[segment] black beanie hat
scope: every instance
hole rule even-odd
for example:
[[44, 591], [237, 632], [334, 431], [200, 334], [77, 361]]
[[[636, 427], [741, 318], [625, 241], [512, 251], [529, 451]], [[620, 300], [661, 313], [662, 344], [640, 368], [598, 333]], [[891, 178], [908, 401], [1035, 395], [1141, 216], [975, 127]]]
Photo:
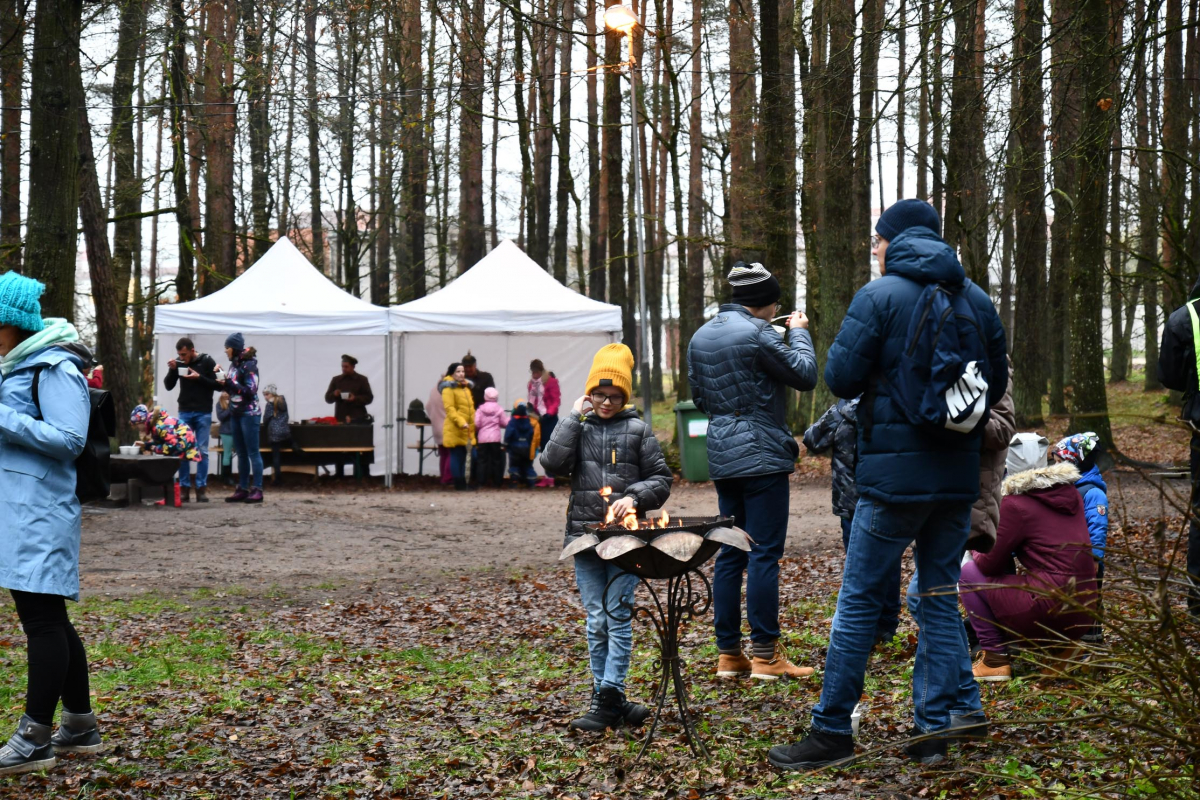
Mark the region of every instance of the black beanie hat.
[[929, 228], [936, 234], [941, 235], [941, 221], [937, 211], [930, 203], [917, 199], [903, 199], [894, 203], [885, 210], [877, 222], [875, 230], [882, 238], [890, 242], [906, 229], [918, 226]]
[[764, 307], [778, 302], [781, 296], [781, 288], [774, 276], [760, 263], [747, 264], [739, 261], [726, 277], [732, 288], [732, 302], [751, 308]]

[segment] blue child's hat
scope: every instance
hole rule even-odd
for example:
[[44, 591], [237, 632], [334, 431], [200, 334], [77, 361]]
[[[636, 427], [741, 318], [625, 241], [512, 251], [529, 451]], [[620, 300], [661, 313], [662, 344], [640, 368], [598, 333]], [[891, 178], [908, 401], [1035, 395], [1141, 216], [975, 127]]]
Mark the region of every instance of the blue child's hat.
[[941, 222], [937, 211], [930, 203], [917, 199], [902, 199], [894, 203], [883, 212], [876, 224], [875, 229], [881, 237], [889, 241], [894, 240], [900, 233], [909, 228], [919, 226], [928, 228], [936, 234], [941, 235]]
[[41, 315], [40, 298], [46, 288], [41, 282], [9, 270], [0, 276], [0, 325], [12, 325], [24, 331], [40, 332], [44, 327]]

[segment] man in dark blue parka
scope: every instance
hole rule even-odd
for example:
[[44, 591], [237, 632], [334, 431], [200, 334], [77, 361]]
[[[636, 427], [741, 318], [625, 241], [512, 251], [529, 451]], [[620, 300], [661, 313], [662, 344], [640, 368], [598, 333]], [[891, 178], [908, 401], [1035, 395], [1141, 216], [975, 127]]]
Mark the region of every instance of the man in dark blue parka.
[[1007, 382], [1005, 331], [987, 293], [968, 281], [953, 249], [940, 238], [940, 219], [932, 206], [920, 200], [901, 200], [885, 211], [875, 227], [880, 238], [873, 249], [883, 276], [857, 291], [828, 356], [824, 377], [834, 395], [847, 399], [866, 392], [859, 408], [859, 458], [856, 473], [860, 499], [855, 513], [827, 658], [821, 700], [814, 709], [810, 736], [796, 744], [772, 748], [770, 762], [784, 769], [808, 769], [843, 762], [854, 755], [850, 714], [862, 694], [864, 675], [884, 600], [884, 586], [899, 568], [906, 548], [915, 542], [920, 591], [918, 644], [913, 679], [916, 729], [921, 735], [945, 731], [947, 736], [924, 739], [906, 747], [907, 755], [929, 765], [943, 760], [950, 736], [978, 736], [987, 733], [977, 691], [960, 697], [960, 678], [971, 670], [955, 593], [962, 555], [969, 534], [971, 506], [978, 496], [982, 433], [933, 436], [911, 423], [891, 396], [913, 313], [923, 289], [933, 281], [966, 293], [986, 346], [989, 407], [1004, 398]]
[[[707, 446], [710, 474], [718, 493], [720, 511], [748, 532], [756, 544], [748, 554], [732, 546], [723, 547], [714, 564], [713, 583], [714, 624], [719, 654], [716, 676], [723, 678], [747, 676], [763, 680], [812, 675], [813, 669], [794, 666], [779, 647], [778, 590], [779, 560], [783, 552], [789, 516], [790, 480], [800, 448], [786, 424], [786, 389], [811, 390], [817, 383], [817, 365], [805, 315], [797, 311], [789, 317], [786, 339], [771, 325], [781, 294], [779, 283], [763, 265], [738, 262], [729, 273], [733, 302], [721, 305], [716, 316], [697, 331], [688, 347], [689, 384], [697, 407], [710, 417]], [[752, 660], [742, 652], [741, 603], [743, 574], [746, 582], [746, 616], [751, 628]]]

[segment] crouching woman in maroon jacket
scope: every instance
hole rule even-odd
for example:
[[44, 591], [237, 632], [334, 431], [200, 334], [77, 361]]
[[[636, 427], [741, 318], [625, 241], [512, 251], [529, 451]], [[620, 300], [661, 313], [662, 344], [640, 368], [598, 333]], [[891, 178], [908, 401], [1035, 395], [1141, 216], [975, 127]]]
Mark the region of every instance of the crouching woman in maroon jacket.
[[972, 552], [973, 559], [962, 566], [959, 596], [976, 630], [983, 653], [974, 666], [974, 676], [981, 681], [1008, 681], [1013, 676], [1007, 643], [1022, 640], [1078, 640], [1090, 629], [1095, 598], [1095, 567], [1081, 495], [1074, 485], [1080, 475], [1073, 464], [1062, 463], [1010, 475], [1004, 482], [996, 544], [989, 553]]

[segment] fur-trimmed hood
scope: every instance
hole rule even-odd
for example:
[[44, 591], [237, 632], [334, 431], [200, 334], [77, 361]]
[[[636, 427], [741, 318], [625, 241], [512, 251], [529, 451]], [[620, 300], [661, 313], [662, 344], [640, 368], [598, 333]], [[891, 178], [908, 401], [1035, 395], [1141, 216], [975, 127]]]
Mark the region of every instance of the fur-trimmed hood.
[[1006, 478], [1003, 484], [1002, 490], [1003, 496], [1025, 494], [1036, 491], [1048, 489], [1061, 485], [1074, 485], [1081, 477], [1076, 466], [1066, 462], [1062, 462], [1045, 467], [1018, 472]]

